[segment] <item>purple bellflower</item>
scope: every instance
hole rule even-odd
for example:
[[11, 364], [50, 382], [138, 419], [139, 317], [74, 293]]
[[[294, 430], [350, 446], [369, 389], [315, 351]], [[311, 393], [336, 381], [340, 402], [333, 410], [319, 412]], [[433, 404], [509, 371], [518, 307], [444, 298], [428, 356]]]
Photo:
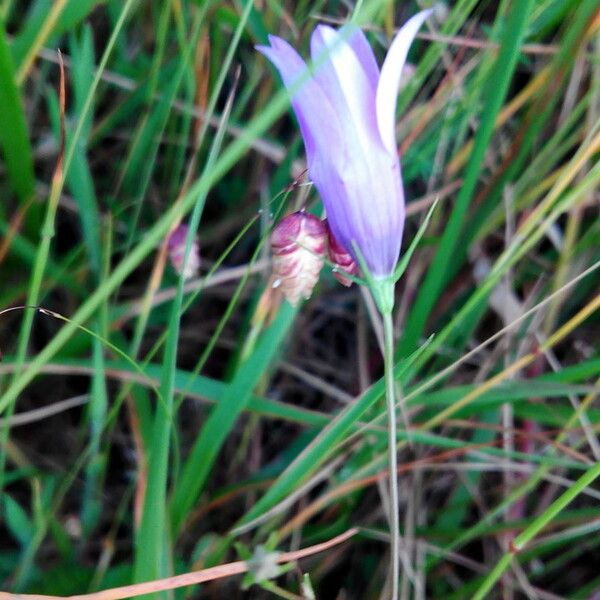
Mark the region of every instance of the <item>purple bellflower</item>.
[[393, 41], [380, 72], [371, 48], [364, 34], [356, 26], [348, 25], [338, 31], [324, 25], [318, 25], [311, 36], [311, 56], [315, 67], [309, 75], [306, 63], [288, 43], [276, 36], [269, 36], [270, 45], [257, 47], [277, 68], [287, 89], [291, 91], [291, 102], [299, 123], [306, 150], [309, 174], [321, 196], [334, 237], [358, 262], [356, 247], [371, 273], [376, 279], [386, 279], [392, 276], [399, 257], [405, 217], [405, 205], [401, 171], [395, 136], [395, 116], [398, 91], [409, 48], [417, 32], [432, 11], [422, 11], [410, 19], [400, 30]]

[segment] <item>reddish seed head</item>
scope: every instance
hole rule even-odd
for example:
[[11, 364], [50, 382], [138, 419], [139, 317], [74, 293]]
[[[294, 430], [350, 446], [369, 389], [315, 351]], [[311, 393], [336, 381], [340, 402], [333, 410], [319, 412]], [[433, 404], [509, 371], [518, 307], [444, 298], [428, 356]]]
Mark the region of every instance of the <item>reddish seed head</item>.
[[[333, 234], [333, 233], [326, 221], [327, 232], [328, 230], [329, 252], [329, 258], [336, 268], [352, 275], [358, 275], [358, 266], [354, 259], [338, 241]], [[338, 281], [347, 287], [351, 286], [353, 281], [338, 271], [334, 271], [334, 275]]]
[[182, 223], [175, 228], [171, 233], [167, 241], [167, 247], [171, 263], [176, 272], [179, 274], [183, 273], [184, 279], [189, 279], [197, 275], [200, 264], [200, 260], [199, 247], [197, 239], [193, 240], [187, 262], [184, 269], [184, 264], [186, 240], [189, 229], [187, 225]]
[[273, 274], [275, 278], [274, 285], [279, 288], [285, 297], [292, 305], [296, 305], [301, 297], [308, 300], [318, 279], [327, 247], [327, 230], [323, 222], [313, 215], [300, 210], [283, 218], [274, 228], [271, 235], [271, 245], [273, 256]]

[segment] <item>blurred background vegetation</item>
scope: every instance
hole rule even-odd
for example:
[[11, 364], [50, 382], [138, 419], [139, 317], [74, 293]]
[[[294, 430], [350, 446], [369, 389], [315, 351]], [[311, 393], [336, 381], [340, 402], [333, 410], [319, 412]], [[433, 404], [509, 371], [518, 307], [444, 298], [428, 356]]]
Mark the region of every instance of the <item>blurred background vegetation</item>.
[[[268, 234], [274, 220], [303, 205], [320, 210], [318, 196], [305, 181], [303, 146], [279, 78], [253, 47], [275, 32], [307, 55], [309, 35], [317, 22], [345, 23], [356, 9], [352, 1], [216, 0], [1, 0], [0, 5], [0, 284], [0, 582], [6, 591], [58, 595], [81, 594], [254, 557], [250, 573], [171, 592], [179, 598], [312, 598], [366, 599], [381, 597], [387, 574], [386, 468], [380, 327], [372, 303], [359, 287], [341, 288], [327, 267], [311, 300], [294, 310], [270, 285]], [[599, 347], [600, 11], [597, 0], [459, 0], [439, 4], [410, 52], [410, 67], [399, 102], [398, 133], [408, 204], [406, 247], [436, 197], [441, 201], [397, 291], [397, 379], [405, 407], [398, 416], [402, 536], [402, 598], [470, 598], [500, 561], [507, 569], [485, 598], [597, 598], [600, 593], [600, 487], [593, 482], [600, 462]], [[381, 62], [394, 30], [429, 1], [364, 1], [358, 16]], [[184, 284], [167, 260], [166, 235], [181, 220], [197, 230], [201, 256], [200, 274]], [[291, 551], [329, 540], [356, 526], [355, 536], [278, 573], [270, 551]], [[65, 65], [65, 144], [61, 152], [60, 55]]]

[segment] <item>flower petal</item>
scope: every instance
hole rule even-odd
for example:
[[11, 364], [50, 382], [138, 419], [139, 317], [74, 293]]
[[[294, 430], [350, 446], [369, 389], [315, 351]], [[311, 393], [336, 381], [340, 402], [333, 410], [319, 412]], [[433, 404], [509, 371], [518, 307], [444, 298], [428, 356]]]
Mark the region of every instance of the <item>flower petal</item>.
[[[337, 34], [334, 30], [334, 35], [340, 35], [351, 48], [364, 72], [372, 91], [373, 96], [375, 96], [379, 79], [379, 69], [372, 49], [365, 35], [360, 28], [352, 24], [348, 24], [341, 28]], [[323, 25], [320, 25], [315, 28], [311, 37], [311, 57], [314, 63], [318, 63], [320, 54], [327, 52], [327, 46], [325, 42], [325, 35], [328, 35], [320, 28], [332, 30], [331, 28]]]
[[342, 128], [336, 113], [327, 96], [314, 78], [308, 76], [308, 69], [306, 64], [295, 50], [287, 42], [275, 36], [269, 36], [270, 46], [256, 46], [257, 50], [267, 57], [279, 71], [285, 86], [291, 92], [291, 102], [298, 120], [305, 145], [308, 163], [311, 164], [319, 148], [335, 147], [338, 141], [342, 139]]
[[362, 66], [375, 95], [380, 75], [379, 68], [373, 51], [365, 35], [361, 29], [354, 25], [347, 25], [340, 31], [351, 30], [347, 42], [351, 46], [355, 54]]
[[397, 152], [390, 153], [383, 144], [377, 123], [374, 87], [353, 47], [343, 38], [344, 32], [337, 32], [328, 26], [317, 26], [311, 40], [311, 53], [315, 67], [315, 78], [326, 92], [344, 127], [342, 144], [337, 148], [331, 144], [328, 150], [329, 155], [344, 146], [347, 160], [332, 170], [326, 153], [320, 153], [317, 160], [309, 167], [309, 173], [323, 200], [334, 236], [354, 256], [354, 244], [359, 248], [371, 272], [377, 276], [387, 276], [392, 272], [399, 255], [404, 218], [404, 203]]
[[[315, 77], [326, 91], [335, 109], [341, 112], [341, 119], [345, 126], [344, 136], [354, 133], [365, 149], [375, 141], [380, 139], [375, 113], [375, 91], [362, 64], [353, 48], [344, 37], [348, 32], [343, 33], [325, 25], [318, 25], [311, 36], [311, 54], [315, 67]], [[351, 132], [347, 129], [351, 124]], [[323, 58], [328, 52], [328, 58]]]
[[316, 161], [309, 174], [318, 190], [325, 206], [329, 224], [336, 238], [356, 260], [354, 245], [359, 248], [372, 274], [378, 277], [384, 277], [392, 273], [399, 256], [405, 215], [405, 207], [398, 158], [389, 154], [380, 143], [371, 148], [365, 159], [351, 160], [343, 167], [334, 171], [325, 161]]
[[395, 118], [397, 98], [403, 67], [406, 61], [409, 49], [419, 29], [432, 12], [431, 9], [419, 12], [404, 24], [393, 41], [388, 52], [382, 68], [377, 90], [376, 103], [377, 120], [380, 134], [385, 146], [390, 153], [396, 153]]

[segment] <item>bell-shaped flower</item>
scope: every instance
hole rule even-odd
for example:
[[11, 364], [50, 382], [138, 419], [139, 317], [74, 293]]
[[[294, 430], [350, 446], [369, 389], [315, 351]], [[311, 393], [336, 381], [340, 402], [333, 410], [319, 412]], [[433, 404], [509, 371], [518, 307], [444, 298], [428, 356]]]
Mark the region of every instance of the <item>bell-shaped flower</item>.
[[257, 47], [276, 67], [291, 95], [292, 104], [299, 123], [306, 150], [309, 174], [322, 198], [333, 235], [356, 260], [361, 254], [372, 276], [386, 278], [392, 274], [399, 257], [405, 217], [404, 193], [395, 135], [395, 116], [398, 90], [409, 48], [417, 32], [431, 11], [423, 11], [411, 18], [401, 29], [393, 41], [380, 72], [372, 50], [364, 34], [356, 27], [349, 25], [337, 31], [325, 25], [318, 25], [311, 36], [311, 53], [314, 70], [309, 73], [305, 62], [287, 42], [275, 36], [269, 36], [270, 46]]

